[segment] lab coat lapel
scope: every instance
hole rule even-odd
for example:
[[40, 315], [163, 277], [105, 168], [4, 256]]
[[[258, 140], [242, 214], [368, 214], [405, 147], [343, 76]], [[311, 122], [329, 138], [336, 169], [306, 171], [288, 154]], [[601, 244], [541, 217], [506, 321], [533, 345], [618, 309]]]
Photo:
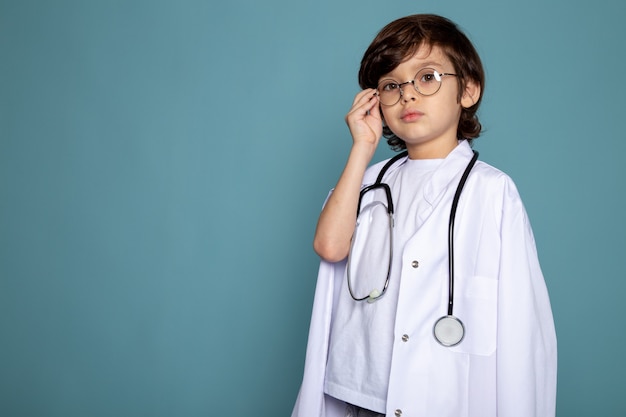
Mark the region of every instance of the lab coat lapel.
[[422, 204], [416, 215], [416, 221], [418, 230], [428, 219], [435, 209], [441, 202], [443, 197], [452, 185], [456, 190], [456, 184], [455, 179], [459, 179], [464, 169], [471, 159], [473, 155], [472, 151], [467, 141], [463, 140], [459, 144], [444, 160], [441, 164], [435, 171], [430, 179], [423, 188], [423, 196], [425, 204]]

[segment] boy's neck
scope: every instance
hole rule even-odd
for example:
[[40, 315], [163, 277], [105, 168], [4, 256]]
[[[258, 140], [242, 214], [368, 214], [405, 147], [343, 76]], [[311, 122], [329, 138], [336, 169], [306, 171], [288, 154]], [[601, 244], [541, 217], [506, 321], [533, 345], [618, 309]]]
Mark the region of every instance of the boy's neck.
[[456, 139], [453, 141], [449, 141], [444, 144], [440, 143], [426, 143], [417, 145], [407, 145], [407, 148], [409, 159], [444, 159], [458, 145], [458, 141]]

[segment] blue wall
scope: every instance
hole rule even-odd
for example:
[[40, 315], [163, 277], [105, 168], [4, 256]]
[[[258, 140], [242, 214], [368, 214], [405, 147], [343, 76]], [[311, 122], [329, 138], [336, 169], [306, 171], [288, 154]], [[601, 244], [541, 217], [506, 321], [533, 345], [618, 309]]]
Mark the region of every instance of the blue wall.
[[[68, 1], [0, 0], [0, 416], [146, 416], [289, 415], [300, 381], [317, 265], [310, 243], [320, 205], [341, 170], [351, 142], [343, 118], [357, 90], [356, 73], [361, 55], [377, 31], [392, 19], [419, 11], [445, 14], [467, 30], [485, 61], [488, 81], [481, 117], [487, 132], [475, 143], [482, 159], [505, 170], [516, 180], [533, 223], [542, 264], [552, 299], [560, 347], [558, 415], [562, 417], [625, 415], [624, 378], [626, 374], [624, 316], [626, 227], [624, 190], [626, 139], [623, 126], [626, 62], [626, 3], [620, 0], [598, 2], [461, 0], [441, 2], [349, 0], [341, 1], [236, 0], [221, 2], [193, 0]], [[378, 159], [392, 154], [381, 148]]]

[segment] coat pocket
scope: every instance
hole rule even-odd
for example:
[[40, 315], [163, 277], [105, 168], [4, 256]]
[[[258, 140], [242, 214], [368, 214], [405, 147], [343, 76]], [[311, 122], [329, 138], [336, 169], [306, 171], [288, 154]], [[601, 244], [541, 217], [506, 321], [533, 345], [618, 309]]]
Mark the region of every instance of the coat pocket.
[[460, 344], [450, 349], [455, 352], [487, 356], [495, 353], [497, 338], [497, 293], [498, 283], [497, 279], [480, 276], [458, 276], [455, 281], [454, 315], [463, 322], [465, 330], [464, 337]]

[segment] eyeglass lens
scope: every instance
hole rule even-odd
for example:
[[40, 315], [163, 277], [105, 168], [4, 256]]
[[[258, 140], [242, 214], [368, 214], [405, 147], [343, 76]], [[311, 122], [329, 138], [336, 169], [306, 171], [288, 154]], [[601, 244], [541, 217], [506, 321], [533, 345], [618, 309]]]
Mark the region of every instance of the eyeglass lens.
[[380, 102], [384, 105], [394, 105], [400, 100], [404, 92], [403, 89], [407, 88], [406, 84], [413, 84], [416, 91], [422, 95], [427, 96], [435, 94], [441, 86], [442, 76], [439, 72], [431, 68], [425, 68], [418, 71], [413, 80], [402, 83], [392, 79], [385, 79], [380, 82], [377, 88]]

